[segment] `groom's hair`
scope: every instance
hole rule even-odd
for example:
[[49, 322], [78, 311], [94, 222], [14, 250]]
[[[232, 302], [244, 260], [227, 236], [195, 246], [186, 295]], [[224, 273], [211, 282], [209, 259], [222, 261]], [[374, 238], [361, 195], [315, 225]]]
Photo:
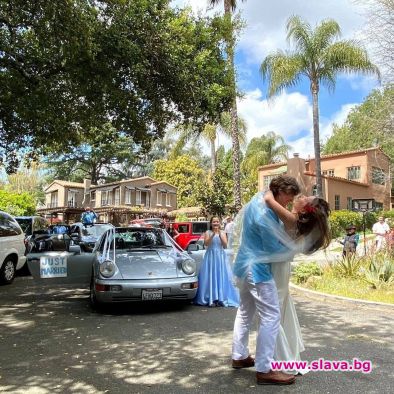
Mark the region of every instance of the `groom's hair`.
[[271, 180], [269, 187], [275, 198], [279, 193], [281, 191], [287, 194], [291, 194], [295, 196], [296, 195], [300, 193], [300, 188], [295, 178], [287, 175], [281, 175]]

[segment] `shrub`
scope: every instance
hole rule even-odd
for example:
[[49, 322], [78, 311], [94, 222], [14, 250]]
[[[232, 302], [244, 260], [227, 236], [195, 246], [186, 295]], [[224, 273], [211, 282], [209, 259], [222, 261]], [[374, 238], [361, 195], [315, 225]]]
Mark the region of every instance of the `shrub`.
[[322, 271], [319, 265], [315, 262], [305, 262], [297, 265], [294, 270], [293, 275], [294, 279], [296, 283], [304, 283], [312, 276], [318, 276], [322, 275]]
[[350, 277], [354, 278], [359, 275], [360, 269], [364, 262], [363, 258], [358, 256], [354, 253], [340, 259], [336, 260], [332, 266], [331, 266], [334, 276], [341, 277]]
[[367, 270], [363, 270], [364, 276], [365, 281], [369, 283], [373, 288], [377, 289], [385, 287], [389, 287], [394, 285], [394, 262], [392, 258], [388, 254], [384, 253], [381, 253], [371, 256], [369, 266]]

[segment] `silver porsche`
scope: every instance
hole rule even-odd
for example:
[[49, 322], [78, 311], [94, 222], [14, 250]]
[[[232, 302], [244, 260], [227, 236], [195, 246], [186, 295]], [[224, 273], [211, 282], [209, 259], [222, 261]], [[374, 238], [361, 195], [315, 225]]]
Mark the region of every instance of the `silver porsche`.
[[94, 261], [90, 289], [91, 304], [95, 306], [106, 303], [112, 303], [142, 301], [173, 300], [182, 300], [189, 301], [194, 298], [198, 287], [198, 282], [195, 261], [173, 241], [169, 235], [161, 229], [149, 227], [131, 227], [123, 228], [119, 227], [109, 230], [103, 234], [93, 252], [97, 255]]

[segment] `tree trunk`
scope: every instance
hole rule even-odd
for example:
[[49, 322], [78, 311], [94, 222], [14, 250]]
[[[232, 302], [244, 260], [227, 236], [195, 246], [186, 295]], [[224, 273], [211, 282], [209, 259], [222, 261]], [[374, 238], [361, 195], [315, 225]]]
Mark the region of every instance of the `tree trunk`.
[[211, 148], [211, 168], [212, 176], [215, 172], [216, 168], [216, 157], [215, 144], [215, 140], [211, 140], [210, 142]]
[[316, 180], [316, 197], [323, 197], [322, 188], [321, 166], [320, 149], [320, 144], [319, 121], [319, 113], [318, 98], [319, 86], [317, 81], [311, 81], [311, 89], [313, 105], [313, 121], [314, 143], [315, 162]]
[[[232, 158], [233, 166], [233, 179], [234, 183], [233, 190], [234, 206], [237, 211], [242, 207], [241, 198], [241, 187], [240, 154], [238, 128], [237, 103], [236, 102], [236, 83], [235, 79], [234, 56], [234, 41], [233, 32], [231, 32], [231, 36], [227, 41], [227, 46], [226, 50], [228, 59], [227, 59], [231, 76], [231, 82], [233, 93], [233, 101], [231, 109], [231, 128], [232, 144], [233, 154]], [[231, 20], [232, 13], [231, 12], [231, 4], [230, 0], [224, 0], [224, 6], [225, 16]]]

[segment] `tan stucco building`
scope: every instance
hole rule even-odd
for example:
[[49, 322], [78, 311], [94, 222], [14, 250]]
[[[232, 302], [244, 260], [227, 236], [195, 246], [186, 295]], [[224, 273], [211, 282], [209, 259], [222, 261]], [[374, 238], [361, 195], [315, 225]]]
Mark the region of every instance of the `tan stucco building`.
[[[394, 208], [391, 198], [391, 192], [390, 159], [379, 147], [321, 156], [321, 165], [323, 189], [323, 196], [329, 203], [332, 210], [347, 209], [352, 209], [352, 199], [374, 199], [378, 208], [389, 210]], [[309, 195], [314, 193], [316, 181], [315, 172], [315, 158], [302, 159], [297, 153], [293, 157], [284, 162], [260, 166], [258, 174], [258, 186], [260, 191], [267, 188], [272, 178], [281, 174], [286, 174], [295, 177], [301, 186], [303, 193]]]
[[143, 217], [161, 217], [172, 211], [177, 209], [177, 188], [169, 183], [151, 178], [147, 176], [98, 185], [92, 185], [89, 179], [85, 179], [83, 183], [79, 183], [55, 180], [45, 189], [45, 207], [36, 210], [41, 214], [54, 217], [67, 223], [78, 221], [83, 210], [88, 206], [95, 210], [100, 216], [100, 221], [118, 224], [126, 224], [133, 219]]

